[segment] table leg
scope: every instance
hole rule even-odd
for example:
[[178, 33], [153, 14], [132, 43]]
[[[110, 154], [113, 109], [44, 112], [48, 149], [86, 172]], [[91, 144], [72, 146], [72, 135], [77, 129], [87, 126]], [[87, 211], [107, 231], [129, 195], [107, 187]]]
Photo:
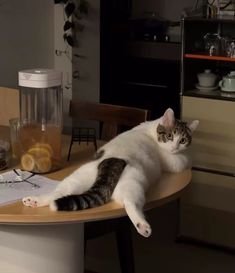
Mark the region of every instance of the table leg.
[[0, 271], [6, 273], [83, 273], [84, 267], [84, 225], [80, 223], [81, 224], [35, 225], [0, 225]]

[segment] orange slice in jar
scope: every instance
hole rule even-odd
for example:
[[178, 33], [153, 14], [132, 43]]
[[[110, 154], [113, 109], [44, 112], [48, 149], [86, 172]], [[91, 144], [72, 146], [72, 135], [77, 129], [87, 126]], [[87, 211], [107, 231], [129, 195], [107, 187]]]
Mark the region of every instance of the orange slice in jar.
[[39, 147], [33, 147], [28, 150], [28, 153], [32, 155], [36, 158], [45, 157], [51, 157], [51, 155], [50, 151], [46, 148], [38, 146]]
[[36, 167], [38, 172], [42, 173], [46, 173], [50, 171], [52, 167], [52, 162], [50, 157], [44, 156], [46, 157], [41, 157], [36, 159], [35, 161], [35, 165]]
[[23, 154], [21, 158], [21, 165], [24, 170], [29, 171], [33, 171], [35, 166], [35, 162], [34, 158], [31, 154], [25, 153], [27, 154]]
[[46, 149], [50, 154], [51, 155], [53, 154], [53, 150], [50, 144], [46, 143], [40, 143], [38, 142], [36, 143], [32, 146], [30, 147], [33, 148], [41, 149], [45, 150]]

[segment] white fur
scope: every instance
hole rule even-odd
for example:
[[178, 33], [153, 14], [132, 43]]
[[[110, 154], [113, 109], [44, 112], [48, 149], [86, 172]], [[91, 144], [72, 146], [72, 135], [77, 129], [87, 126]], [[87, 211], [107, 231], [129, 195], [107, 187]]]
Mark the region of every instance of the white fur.
[[[151, 183], [156, 183], [163, 171], [178, 172], [190, 167], [190, 161], [182, 146], [177, 138], [171, 142], [162, 144], [157, 141], [157, 134], [156, 129], [159, 124], [171, 127], [174, 122], [174, 112], [169, 108], [162, 117], [156, 120], [143, 123], [133, 129], [121, 134], [102, 147], [104, 154], [100, 159], [87, 163], [78, 169], [60, 183], [54, 192], [48, 195], [28, 197], [23, 199], [24, 205], [33, 207], [49, 205], [52, 210], [57, 210], [54, 200], [67, 195], [76, 194], [80, 194], [88, 190], [94, 184], [96, 177], [98, 164], [106, 158], [114, 157], [126, 160], [127, 164], [112, 195], [112, 199], [120, 203], [124, 206], [129, 217], [139, 233], [147, 238], [151, 233], [151, 228], [149, 224], [145, 219], [143, 212], [143, 207], [145, 203], [145, 193]], [[199, 121], [193, 121], [189, 127], [193, 132], [196, 128]]]

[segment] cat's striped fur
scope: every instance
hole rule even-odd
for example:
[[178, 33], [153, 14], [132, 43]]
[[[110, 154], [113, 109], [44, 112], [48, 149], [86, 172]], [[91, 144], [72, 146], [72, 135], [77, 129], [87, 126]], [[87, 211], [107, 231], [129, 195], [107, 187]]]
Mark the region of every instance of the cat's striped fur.
[[[98, 172], [96, 180], [93, 185], [89, 190], [84, 193], [80, 195], [71, 195], [60, 198], [55, 200], [58, 210], [66, 210], [70, 211], [75, 210], [80, 210], [100, 206], [110, 201], [112, 195], [115, 187], [126, 165], [126, 161], [122, 159], [116, 158], [107, 158], [100, 162], [98, 166]], [[96, 154], [99, 155], [99, 153]]]

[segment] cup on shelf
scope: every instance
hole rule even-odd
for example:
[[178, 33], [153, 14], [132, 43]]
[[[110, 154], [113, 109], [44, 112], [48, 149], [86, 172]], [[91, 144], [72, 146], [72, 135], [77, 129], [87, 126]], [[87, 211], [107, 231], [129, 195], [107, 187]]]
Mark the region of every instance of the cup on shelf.
[[198, 80], [198, 82], [199, 86], [207, 88], [208, 87], [214, 87], [216, 85], [217, 75], [213, 73], [212, 73], [210, 69], [205, 69], [203, 73], [201, 73], [197, 74]]
[[220, 82], [219, 81], [219, 85], [220, 87], [222, 92], [228, 92], [235, 93], [235, 71], [231, 71], [228, 75], [224, 76]]

